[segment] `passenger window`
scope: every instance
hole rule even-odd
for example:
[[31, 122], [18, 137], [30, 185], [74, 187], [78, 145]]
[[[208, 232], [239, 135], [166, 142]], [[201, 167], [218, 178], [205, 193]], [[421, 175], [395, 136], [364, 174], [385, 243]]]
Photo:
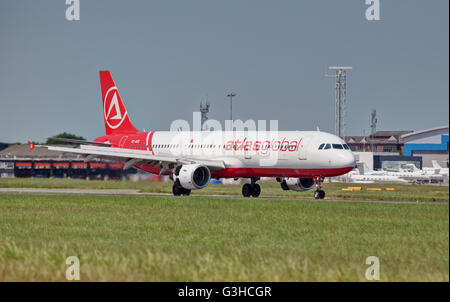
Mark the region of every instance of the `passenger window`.
[[324, 147], [325, 151], [327, 149], [331, 149], [331, 145], [330, 144], [326, 144], [325, 149]]
[[332, 144], [334, 150], [335, 149], [343, 149], [343, 146], [340, 144]]
[[318, 149], [318, 150], [322, 150], [325, 145], [326, 144], [321, 144]]
[[347, 144], [343, 144], [344, 149], [349, 150], [350, 149], [348, 145]]

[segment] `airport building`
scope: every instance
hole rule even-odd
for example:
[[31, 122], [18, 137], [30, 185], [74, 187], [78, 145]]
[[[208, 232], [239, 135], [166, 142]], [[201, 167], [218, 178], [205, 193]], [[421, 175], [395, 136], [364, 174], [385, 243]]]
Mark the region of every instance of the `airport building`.
[[[115, 162], [104, 160], [94, 160], [89, 162], [85, 162], [82, 156], [70, 153], [59, 152], [37, 147], [30, 152], [28, 145], [21, 145], [17, 144], [4, 149], [0, 153], [0, 177], [38, 177], [43, 178], [52, 177], [63, 178], [68, 177], [82, 179], [124, 179], [136, 173], [136, 169], [132, 168], [123, 171], [124, 162]], [[71, 145], [63, 145], [67, 148]]]
[[418, 156], [422, 157], [424, 167], [432, 167], [432, 160], [436, 160], [441, 167], [448, 167], [449, 163], [449, 125], [428, 129], [405, 134], [401, 137], [404, 142], [404, 156]]
[[406, 134], [412, 133], [414, 131], [376, 131], [373, 135], [365, 136], [346, 136], [345, 141], [352, 151], [359, 152], [392, 152], [403, 156], [404, 150], [404, 142], [402, 136]]
[[432, 167], [432, 161], [436, 160], [441, 167], [448, 167], [449, 155], [449, 125], [418, 131], [377, 131], [373, 136], [348, 136], [344, 139], [353, 151], [358, 162], [365, 165], [366, 169], [381, 170], [397, 170], [409, 164], [413, 164], [419, 169], [426, 167]]

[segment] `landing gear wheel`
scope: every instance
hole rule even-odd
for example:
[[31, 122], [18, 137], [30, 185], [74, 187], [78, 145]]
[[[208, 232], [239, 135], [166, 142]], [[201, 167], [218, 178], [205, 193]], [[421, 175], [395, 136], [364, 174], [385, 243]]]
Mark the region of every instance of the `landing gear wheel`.
[[281, 183], [281, 187], [282, 189], [288, 191], [286, 190], [290, 190], [285, 180], [284, 179]]
[[320, 195], [321, 195], [319, 190], [316, 190], [314, 193], [314, 198], [316, 199], [320, 199]]
[[180, 196], [182, 195], [189, 196], [191, 192], [191, 190], [183, 188], [178, 182], [176, 182], [173, 184], [172, 191], [174, 196]]
[[319, 197], [320, 199], [324, 199], [325, 197], [325, 191], [321, 190], [320, 193]]
[[252, 187], [251, 185], [247, 183], [248, 184], [244, 184], [244, 186], [242, 188], [242, 195], [245, 197], [250, 197], [252, 195], [253, 189], [252, 191]]
[[181, 190], [182, 188], [175, 183], [174, 182], [172, 189], [173, 195], [176, 196], [180, 196], [182, 194]]
[[317, 177], [316, 182], [317, 189], [316, 190], [314, 194], [314, 198], [317, 199], [324, 199], [325, 197], [325, 193], [321, 188], [321, 182], [325, 179], [322, 177]]
[[254, 197], [259, 197], [259, 196], [261, 192], [261, 188], [259, 184], [254, 184], [253, 189], [253, 191], [251, 195]]
[[261, 188], [260, 185], [255, 182], [260, 179], [258, 178], [251, 178], [251, 182], [250, 184], [248, 183], [244, 184], [242, 188], [242, 194], [244, 197], [248, 197], [252, 196], [256, 198], [257, 196], [258, 198], [261, 192]]
[[314, 198], [317, 199], [324, 199], [325, 197], [325, 192], [322, 190], [316, 190], [314, 194]]

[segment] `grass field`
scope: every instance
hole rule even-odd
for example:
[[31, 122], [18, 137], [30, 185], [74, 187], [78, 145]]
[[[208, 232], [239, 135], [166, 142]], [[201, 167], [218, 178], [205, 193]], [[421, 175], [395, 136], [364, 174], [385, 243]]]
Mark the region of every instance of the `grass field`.
[[[322, 187], [326, 192], [326, 197], [330, 199], [334, 198], [354, 200], [382, 200], [405, 201], [425, 201], [430, 202], [434, 201], [445, 202], [449, 201], [449, 186], [411, 185], [371, 184], [355, 184], [329, 183], [325, 182]], [[91, 181], [71, 179], [47, 179], [25, 178], [0, 178], [0, 188], [62, 188], [107, 189], [133, 189], [145, 192], [172, 193], [172, 182], [128, 181]], [[261, 182], [262, 196], [278, 196], [302, 198], [309, 198], [313, 196], [313, 190], [304, 192], [284, 191], [280, 188], [280, 184], [275, 181]], [[194, 191], [193, 194], [200, 195], [216, 194], [221, 195], [237, 195], [241, 196], [242, 185], [232, 185], [210, 184], [205, 189]], [[364, 189], [361, 191], [341, 191], [348, 186], [360, 186]], [[368, 191], [367, 188], [382, 188], [382, 191]], [[387, 187], [395, 188], [395, 191], [385, 191]]]
[[[74, 255], [79, 257], [81, 265], [81, 281], [353, 281], [365, 281], [366, 256], [377, 256], [380, 260], [380, 281], [449, 281], [449, 205], [359, 203], [264, 199], [212, 199], [205, 197], [91, 196], [0, 194], [0, 281], [65, 281], [65, 258]], [[107, 186], [105, 182], [89, 182], [94, 185]]]

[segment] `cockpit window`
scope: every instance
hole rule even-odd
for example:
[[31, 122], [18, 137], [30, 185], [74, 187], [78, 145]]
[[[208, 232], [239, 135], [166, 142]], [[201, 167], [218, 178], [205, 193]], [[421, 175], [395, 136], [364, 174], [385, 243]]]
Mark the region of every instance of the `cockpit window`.
[[326, 144], [321, 144], [318, 149], [318, 150], [322, 150], [325, 145]]
[[344, 149], [349, 150], [350, 149], [348, 145], [347, 144], [343, 144]]
[[326, 144], [325, 149], [324, 147], [325, 151], [327, 149], [331, 149], [331, 145], [330, 144]]
[[343, 149], [343, 146], [340, 144], [332, 144], [334, 150], [335, 149]]

